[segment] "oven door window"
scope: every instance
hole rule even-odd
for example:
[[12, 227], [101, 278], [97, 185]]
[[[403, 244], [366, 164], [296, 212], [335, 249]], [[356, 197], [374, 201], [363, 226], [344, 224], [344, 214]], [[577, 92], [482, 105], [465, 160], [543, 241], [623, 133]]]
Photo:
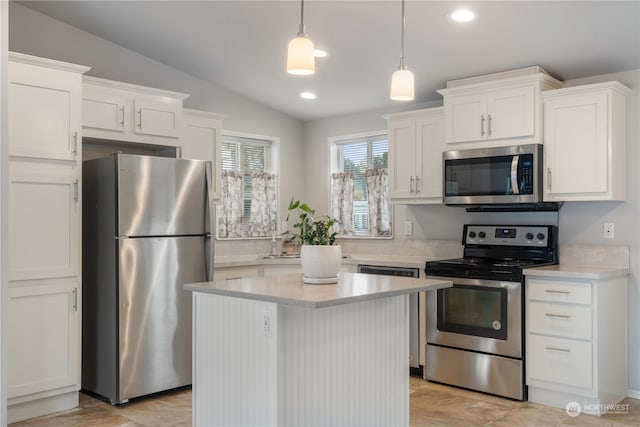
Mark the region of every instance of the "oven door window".
[[437, 329], [441, 331], [505, 340], [507, 336], [507, 305], [508, 293], [506, 289], [480, 286], [455, 285], [451, 288], [438, 290], [437, 307]]

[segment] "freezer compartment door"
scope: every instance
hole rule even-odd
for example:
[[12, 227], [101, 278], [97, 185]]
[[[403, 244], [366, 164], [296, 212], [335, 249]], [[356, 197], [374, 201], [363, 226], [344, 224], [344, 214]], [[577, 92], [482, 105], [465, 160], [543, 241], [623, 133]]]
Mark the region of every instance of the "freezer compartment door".
[[119, 265], [119, 371], [118, 401], [191, 384], [191, 292], [183, 290], [183, 284], [205, 281], [205, 239], [201, 237], [169, 237], [165, 238], [146, 238], [124, 239], [119, 241], [120, 260]]
[[206, 233], [208, 228], [206, 212], [208, 204], [205, 167], [210, 167], [210, 163], [203, 161], [145, 156], [118, 154], [116, 158], [118, 198], [117, 203], [119, 228], [117, 232], [118, 236], [154, 236], [177, 235], [193, 235]]

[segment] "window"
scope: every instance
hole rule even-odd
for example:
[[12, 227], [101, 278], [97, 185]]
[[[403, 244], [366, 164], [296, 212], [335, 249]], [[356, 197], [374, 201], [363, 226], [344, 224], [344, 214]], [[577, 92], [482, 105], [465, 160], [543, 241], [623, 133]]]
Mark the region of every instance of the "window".
[[221, 147], [222, 187], [221, 203], [218, 207], [218, 238], [269, 237], [276, 233], [276, 214], [277, 210], [276, 201], [276, 176], [271, 172], [273, 141], [264, 139], [227, 135], [223, 135]]
[[[343, 178], [352, 179], [353, 191], [343, 188], [336, 190], [342, 184], [335, 181], [340, 178], [333, 174], [332, 179], [332, 216], [339, 216], [341, 212], [351, 212], [351, 221], [342, 221], [351, 225], [340, 234], [371, 237], [391, 237], [391, 227], [388, 198], [388, 191], [386, 170], [388, 163], [388, 140], [386, 132], [379, 132], [372, 134], [333, 138], [334, 163], [333, 170]], [[337, 209], [336, 206], [341, 205], [350, 195], [353, 199], [348, 209]], [[381, 186], [376, 184], [377, 171], [383, 171], [385, 184]], [[384, 221], [387, 216], [387, 225], [379, 227], [380, 220]]]

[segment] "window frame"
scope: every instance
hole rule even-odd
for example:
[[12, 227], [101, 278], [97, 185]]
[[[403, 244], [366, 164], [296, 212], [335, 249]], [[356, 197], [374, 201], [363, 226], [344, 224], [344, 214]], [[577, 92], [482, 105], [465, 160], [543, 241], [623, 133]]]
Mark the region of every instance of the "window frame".
[[[355, 143], [359, 139], [368, 139], [383, 136], [389, 141], [388, 130], [383, 128], [382, 130], [372, 131], [353, 134], [348, 134], [329, 137], [328, 140], [329, 154], [328, 177], [335, 172], [341, 172], [338, 170], [339, 154], [339, 146], [344, 145], [348, 141], [353, 139]], [[389, 199], [391, 219], [391, 232], [389, 236], [354, 235], [345, 235], [337, 236], [337, 239], [349, 239], [364, 240], [368, 239], [379, 240], [390, 240], [394, 239], [395, 217], [395, 206]], [[329, 181], [327, 192], [328, 208], [328, 212], [332, 212], [331, 199], [331, 186]], [[368, 161], [370, 161], [372, 153], [368, 153]]]
[[[278, 236], [281, 232], [280, 207], [281, 194], [280, 164], [279, 160], [280, 146], [280, 138], [271, 136], [241, 132], [222, 130], [219, 144], [217, 149], [219, 158], [222, 159], [222, 147], [223, 141], [226, 137], [244, 139], [250, 139], [260, 141], [268, 141], [270, 146], [268, 155], [265, 158], [265, 171], [277, 175], [276, 186], [276, 211], [276, 232]], [[215, 239], [221, 241], [267, 240], [271, 240], [273, 236], [254, 236], [232, 237], [219, 237], [218, 232], [218, 211], [216, 203], [215, 216]], [[222, 174], [222, 162], [220, 162], [220, 170], [218, 173]]]

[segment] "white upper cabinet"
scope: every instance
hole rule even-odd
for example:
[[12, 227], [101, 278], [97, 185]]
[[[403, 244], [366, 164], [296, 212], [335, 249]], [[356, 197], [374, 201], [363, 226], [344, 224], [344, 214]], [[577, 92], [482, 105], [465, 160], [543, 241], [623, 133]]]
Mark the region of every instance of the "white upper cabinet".
[[188, 95], [180, 93], [156, 89], [92, 77], [85, 76], [83, 82], [82, 105], [84, 137], [133, 142], [158, 145], [179, 146], [178, 140], [183, 132], [183, 101]]
[[392, 202], [407, 204], [419, 204], [442, 203], [442, 171], [443, 127], [442, 108], [428, 109], [395, 114], [388, 117], [389, 156], [388, 162], [389, 176], [389, 195]]
[[182, 158], [189, 159], [212, 161], [213, 178], [211, 193], [213, 199], [216, 200], [220, 198], [221, 173], [221, 162], [220, 158], [222, 121], [226, 116], [208, 112], [186, 109], [184, 109], [184, 122], [185, 128], [181, 139], [182, 153]]
[[82, 74], [90, 69], [83, 66], [29, 56], [12, 52], [9, 56], [9, 92], [8, 101], [9, 129], [9, 156], [16, 157], [69, 161], [76, 162], [79, 158], [81, 132], [80, 113], [80, 95], [82, 88]]
[[549, 201], [571, 201], [626, 200], [626, 96], [631, 90], [618, 82], [603, 83], [573, 87], [544, 92], [545, 148], [545, 189], [544, 200]]
[[524, 69], [447, 82], [447, 88], [437, 91], [444, 96], [444, 137], [449, 149], [497, 146], [519, 144], [542, 143], [542, 105], [540, 93], [546, 90], [562, 87], [561, 82], [551, 77], [537, 66]]

